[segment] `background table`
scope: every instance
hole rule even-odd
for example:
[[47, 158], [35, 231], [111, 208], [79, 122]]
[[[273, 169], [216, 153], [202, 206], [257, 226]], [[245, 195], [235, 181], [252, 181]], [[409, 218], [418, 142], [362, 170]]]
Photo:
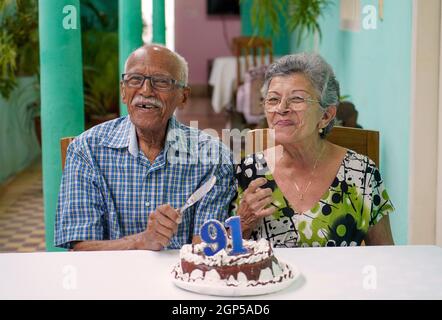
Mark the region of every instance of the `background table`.
[[[31, 253], [20, 253], [0, 254], [0, 299], [168, 299], [220, 299], [220, 298], [188, 292], [177, 287], [172, 283], [170, 271], [178, 259], [178, 250], [158, 252], [140, 251]], [[291, 249], [274, 249], [277, 257], [297, 266], [302, 274], [296, 282], [282, 291], [267, 295], [246, 298], [267, 299], [442, 299], [442, 248], [434, 246], [396, 246], [390, 247], [307, 248]], [[364, 282], [367, 276], [366, 271], [376, 272], [376, 289], [364, 288]]]
[[233, 97], [233, 93], [236, 85], [236, 57], [232, 56], [228, 56], [224, 57], [218, 57], [214, 59], [211, 72], [210, 74], [209, 83], [213, 87], [212, 94], [212, 106], [214, 111], [218, 113], [222, 111], [224, 107], [228, 105], [231, 101]]
[[[225, 56], [223, 57], [218, 57], [214, 59], [212, 68], [209, 79], [209, 84], [213, 86], [212, 97], [212, 106], [215, 112], [219, 113], [227, 106], [231, 103], [236, 85], [236, 79], [237, 75], [236, 66], [236, 56]], [[241, 57], [241, 77], [243, 77], [245, 72], [245, 57]], [[278, 59], [280, 57], [275, 55], [274, 60]], [[258, 67], [260, 64], [260, 59], [258, 59]], [[253, 61], [251, 56], [248, 61]], [[268, 57], [264, 60], [268, 62]]]

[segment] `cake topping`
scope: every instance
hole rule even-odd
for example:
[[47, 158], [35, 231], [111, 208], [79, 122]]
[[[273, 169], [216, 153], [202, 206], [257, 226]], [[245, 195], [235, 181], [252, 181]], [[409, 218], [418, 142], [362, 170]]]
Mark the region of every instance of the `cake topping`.
[[198, 244], [188, 244], [183, 246], [180, 251], [180, 264], [175, 267], [174, 274], [175, 278], [187, 282], [206, 283], [213, 285], [252, 287], [274, 283], [293, 278], [290, 268], [279, 262], [274, 255], [269, 241], [262, 239], [258, 241], [237, 239], [238, 233], [232, 230], [240, 230], [239, 216], [232, 220], [228, 219], [226, 223], [230, 228], [230, 236], [228, 236], [223, 225], [215, 220], [210, 220], [203, 225], [201, 235], [203, 242]]

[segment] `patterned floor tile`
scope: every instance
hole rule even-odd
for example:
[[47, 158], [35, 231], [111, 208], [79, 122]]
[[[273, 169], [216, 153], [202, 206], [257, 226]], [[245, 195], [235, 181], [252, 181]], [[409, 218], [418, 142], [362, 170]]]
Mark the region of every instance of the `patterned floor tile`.
[[0, 195], [0, 226], [0, 252], [25, 252], [44, 251], [45, 247], [43, 201], [41, 167], [41, 163], [37, 163], [20, 174], [6, 186], [2, 186], [2, 191]]

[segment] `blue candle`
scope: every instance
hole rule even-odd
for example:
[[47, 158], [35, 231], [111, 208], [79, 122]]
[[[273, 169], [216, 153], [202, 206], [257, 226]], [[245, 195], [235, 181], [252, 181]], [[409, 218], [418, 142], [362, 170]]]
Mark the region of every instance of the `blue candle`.
[[227, 234], [225, 229], [223, 225], [217, 220], [212, 219], [205, 222], [201, 228], [200, 235], [202, 240], [208, 244], [216, 244], [215, 248], [211, 245], [204, 247], [204, 255], [211, 256], [222, 250], [226, 248], [227, 242]]
[[229, 218], [225, 221], [225, 225], [230, 228], [230, 232], [232, 240], [232, 249], [229, 254], [230, 255], [242, 254], [247, 252], [247, 250], [243, 247], [242, 236], [240, 217], [238, 216], [234, 216]]

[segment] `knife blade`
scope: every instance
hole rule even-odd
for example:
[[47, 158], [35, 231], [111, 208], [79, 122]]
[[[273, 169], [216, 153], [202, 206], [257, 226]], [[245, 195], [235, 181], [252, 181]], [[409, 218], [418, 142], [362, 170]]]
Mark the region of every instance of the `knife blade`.
[[179, 224], [181, 221], [181, 217], [183, 212], [188, 208], [193, 205], [200, 200], [212, 189], [216, 182], [216, 178], [217, 177], [213, 176], [207, 181], [199, 188], [188, 198], [186, 202], [179, 210], [179, 211], [181, 215], [179, 220]]

